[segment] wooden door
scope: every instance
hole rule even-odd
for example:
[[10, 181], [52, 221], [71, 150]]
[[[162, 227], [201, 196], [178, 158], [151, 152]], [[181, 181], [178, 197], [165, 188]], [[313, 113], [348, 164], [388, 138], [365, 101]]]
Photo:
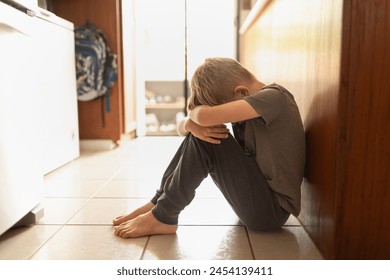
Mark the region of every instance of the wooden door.
[[110, 112], [106, 112], [102, 103], [102, 99], [84, 102], [78, 101], [79, 129], [80, 139], [109, 139], [115, 142], [119, 141], [124, 131], [123, 73], [122, 58], [121, 16], [121, 0], [52, 0], [53, 10], [55, 14], [68, 20], [74, 23], [76, 27], [86, 23], [87, 20], [94, 24], [104, 32], [111, 48], [118, 56], [118, 78], [114, 86], [111, 90], [110, 103]]

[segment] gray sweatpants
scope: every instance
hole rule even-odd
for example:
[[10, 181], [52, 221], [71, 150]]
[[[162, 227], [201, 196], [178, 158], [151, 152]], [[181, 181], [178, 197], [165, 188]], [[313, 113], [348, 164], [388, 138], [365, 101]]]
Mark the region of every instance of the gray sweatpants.
[[177, 224], [179, 214], [194, 198], [196, 189], [209, 174], [244, 225], [255, 230], [271, 230], [282, 226], [289, 217], [289, 213], [280, 207], [273, 193], [254, 159], [246, 154], [231, 134], [219, 144], [212, 144], [201, 140], [191, 134], [187, 135], [164, 173], [160, 187], [151, 201], [155, 205], [152, 212], [159, 221], [168, 224]]

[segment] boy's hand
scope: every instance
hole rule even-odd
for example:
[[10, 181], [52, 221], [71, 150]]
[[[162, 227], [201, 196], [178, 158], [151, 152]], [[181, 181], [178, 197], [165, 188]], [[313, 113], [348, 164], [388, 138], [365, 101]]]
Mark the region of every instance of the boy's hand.
[[193, 135], [198, 138], [204, 141], [214, 144], [220, 144], [221, 142], [222, 141], [218, 139], [224, 139], [228, 138], [228, 135], [229, 131], [226, 126], [226, 125], [223, 124], [214, 126], [207, 127], [201, 126], [190, 119], [189, 118], [185, 125], [187, 131], [188, 131]]

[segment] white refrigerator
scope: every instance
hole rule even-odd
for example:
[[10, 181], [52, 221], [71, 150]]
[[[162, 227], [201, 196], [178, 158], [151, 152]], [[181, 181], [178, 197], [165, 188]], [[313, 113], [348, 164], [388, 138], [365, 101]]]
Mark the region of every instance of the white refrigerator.
[[42, 148], [41, 133], [36, 133], [41, 131], [42, 116], [41, 111], [42, 101], [36, 77], [37, 73], [36, 49], [35, 34], [37, 30], [34, 18], [0, 2], [0, 234], [7, 230], [32, 210], [41, 202], [43, 195]]

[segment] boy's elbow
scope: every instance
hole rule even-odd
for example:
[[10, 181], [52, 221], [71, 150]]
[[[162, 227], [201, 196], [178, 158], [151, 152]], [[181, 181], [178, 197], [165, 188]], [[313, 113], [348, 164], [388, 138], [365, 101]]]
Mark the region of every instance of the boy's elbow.
[[183, 137], [188, 135], [189, 133], [189, 131], [184, 130], [180, 128], [179, 129], [178, 127], [177, 132], [179, 136], [183, 136]]
[[189, 119], [188, 117], [184, 117], [186, 118], [181, 119], [178, 124], [177, 129], [177, 133], [181, 136], [186, 136], [189, 132], [189, 131], [186, 127], [187, 122], [188, 124]]

